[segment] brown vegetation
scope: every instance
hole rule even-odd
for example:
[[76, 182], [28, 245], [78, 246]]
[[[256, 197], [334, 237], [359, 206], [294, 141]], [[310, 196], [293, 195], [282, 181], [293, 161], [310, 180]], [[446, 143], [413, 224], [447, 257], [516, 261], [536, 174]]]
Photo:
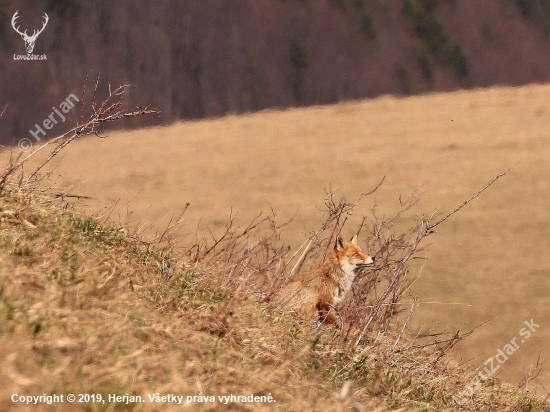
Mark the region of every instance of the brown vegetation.
[[[389, 322], [372, 324], [367, 339], [354, 349], [348, 328], [314, 327], [290, 318], [272, 315], [258, 299], [256, 284], [265, 289], [281, 271], [261, 270], [272, 261], [286, 262], [286, 248], [278, 249], [277, 227], [254, 224], [245, 229], [231, 228], [223, 240], [195, 245], [178, 254], [173, 239], [167, 231], [160, 243], [143, 242], [127, 229], [101, 225], [94, 219], [59, 211], [61, 203], [49, 201], [41, 192], [8, 185], [1, 195], [0, 315], [2, 319], [0, 350], [2, 354], [0, 404], [3, 410], [24, 410], [12, 401], [12, 395], [93, 394], [101, 401], [55, 405], [58, 410], [77, 410], [88, 407], [98, 410], [159, 410], [179, 410], [178, 405], [149, 402], [149, 395], [177, 394], [193, 410], [279, 410], [290, 411], [339, 410], [387, 410], [405, 406], [409, 410], [459, 410], [451, 395], [461, 392], [469, 377], [464, 371], [450, 367], [444, 356], [447, 348], [460, 337], [447, 339], [412, 337], [391, 327]], [[482, 407], [497, 410], [550, 411], [540, 400], [513, 391], [491, 378], [461, 410], [478, 410]], [[275, 398], [275, 403], [250, 404], [235, 402], [225, 405], [217, 396], [251, 394]], [[343, 312], [344, 322], [357, 327], [365, 311], [375, 313], [356, 298], [348, 304], [357, 311], [354, 318]], [[136, 405], [114, 402], [108, 395], [143, 396], [144, 402]], [[191, 401], [188, 396], [208, 396], [209, 402]], [[38, 404], [28, 410], [50, 410], [46, 404]], [[275, 250], [271, 260], [265, 257]]]
[[[164, 227], [190, 203], [185, 214], [185, 242], [207, 238], [211, 230], [218, 239], [232, 210], [233, 226], [243, 227], [261, 212], [260, 220], [276, 212], [275, 221], [279, 225], [297, 216], [282, 229], [285, 242], [294, 252], [318, 228], [324, 188], [331, 186], [338, 197], [354, 199], [362, 192], [371, 189], [386, 175], [385, 183], [351, 215], [344, 236], [351, 236], [366, 215], [369, 230], [374, 222], [372, 207], [379, 218], [392, 216], [415, 187], [419, 187], [419, 202], [396, 222], [399, 234], [408, 229], [417, 214], [452, 210], [492, 177], [511, 167], [507, 177], [440, 227], [437, 235], [429, 238], [430, 249], [415, 261], [421, 274], [411, 290], [420, 298], [411, 325], [428, 333], [441, 330], [464, 333], [483, 323], [474, 333], [456, 346], [456, 360], [478, 367], [514, 336], [525, 320], [550, 318], [546, 283], [550, 267], [548, 210], [550, 206], [548, 183], [550, 148], [547, 143], [550, 120], [548, 114], [549, 86], [532, 86], [521, 88], [498, 88], [400, 99], [388, 97], [328, 106], [228, 117], [207, 121], [179, 123], [171, 127], [112, 133], [106, 140], [92, 137], [72, 142], [70, 150], [46, 167], [53, 191], [84, 214], [109, 215], [116, 224], [132, 223], [146, 232], [148, 227]], [[543, 327], [500, 370], [499, 378], [514, 385], [520, 383], [540, 354], [544, 359], [550, 334]], [[360, 242], [365, 252], [374, 253], [374, 246], [365, 246], [367, 228], [363, 229]], [[303, 269], [313, 270], [320, 260]]]
[[[0, 198], [2, 256], [0, 276], [0, 313], [4, 319], [0, 351], [3, 355], [0, 401], [4, 410], [13, 408], [12, 395], [88, 393], [99, 394], [106, 403], [94, 401], [91, 406], [103, 411], [126, 407], [109, 399], [109, 394], [142, 396], [145, 400], [138, 408], [152, 411], [160, 406], [148, 400], [148, 394], [171, 393], [186, 396], [212, 396], [214, 405], [193, 401], [192, 409], [223, 408], [218, 397], [229, 394], [271, 396], [278, 402], [252, 406], [253, 410], [361, 410], [366, 403], [392, 408], [450, 410], [459, 409], [453, 399], [469, 382], [468, 372], [449, 363], [445, 354], [463, 335], [405, 333], [409, 316], [398, 330], [396, 316], [412, 281], [410, 274], [422, 240], [484, 190], [443, 216], [419, 216], [412, 228], [403, 231], [396, 226], [402, 214], [415, 204], [415, 197], [401, 201], [396, 215], [379, 216], [376, 207], [372, 209], [373, 225], [365, 240], [380, 257], [375, 276], [364, 276], [355, 284], [354, 294], [341, 309], [342, 327], [317, 327], [269, 312], [260, 301], [279, 287], [291, 267], [306, 271], [319, 262], [358, 206], [327, 193], [325, 218], [306, 244], [300, 257], [283, 244], [282, 232], [288, 224], [278, 222], [276, 215], [256, 219], [240, 229], [231, 218], [226, 227], [206, 240], [193, 239], [188, 246], [178, 247], [172, 231], [182, 219], [175, 220], [151, 242], [143, 240], [137, 231], [99, 223], [97, 219], [62, 212], [63, 202], [52, 201], [23, 174], [16, 183], [8, 178], [20, 170], [8, 165]], [[502, 385], [493, 377], [480, 386], [461, 410], [495, 409], [549, 411], [543, 401]], [[234, 402], [226, 408], [248, 410], [250, 405]], [[387, 279], [377, 287], [377, 278]], [[64, 405], [69, 409], [84, 405]]]

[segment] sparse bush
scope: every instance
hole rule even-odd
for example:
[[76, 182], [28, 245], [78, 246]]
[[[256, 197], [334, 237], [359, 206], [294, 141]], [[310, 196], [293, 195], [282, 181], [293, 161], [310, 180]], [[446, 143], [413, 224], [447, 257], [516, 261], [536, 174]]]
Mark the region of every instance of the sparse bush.
[[[325, 213], [320, 227], [289, 257], [290, 251], [281, 242], [281, 231], [285, 224], [277, 224], [276, 216], [256, 219], [244, 229], [235, 228], [231, 217], [223, 234], [209, 242], [197, 243], [190, 249], [192, 262], [208, 267], [223, 267], [229, 274], [225, 282], [234, 299], [247, 299], [253, 297], [264, 302], [292, 277], [298, 277], [316, 268], [326, 257], [333, 246], [336, 238], [362, 199], [374, 191], [362, 195], [358, 202], [349, 202], [344, 199], [336, 200], [332, 191], [327, 194]], [[410, 277], [411, 266], [422, 250], [421, 242], [440, 224], [476, 197], [502, 175], [500, 175], [455, 210], [442, 217], [438, 215], [419, 215], [413, 226], [401, 233], [395, 231], [395, 224], [402, 215], [413, 207], [417, 201], [416, 193], [401, 201], [398, 211], [391, 217], [380, 215], [375, 205], [371, 211], [370, 232], [363, 238], [371, 255], [376, 257], [375, 269], [365, 269], [357, 275], [350, 297], [340, 310], [340, 328], [333, 337], [331, 345], [343, 345], [347, 347], [360, 347], [371, 342], [370, 336], [391, 330], [398, 314], [404, 310], [402, 299], [415, 279]], [[443, 354], [463, 336], [457, 335], [439, 341], [445, 349], [441, 349]], [[363, 222], [356, 232], [361, 232], [367, 225], [368, 218], [364, 217]], [[425, 344], [429, 346], [438, 345], [438, 340]], [[384, 285], [382, 290], [378, 290], [380, 281]], [[393, 349], [398, 350], [398, 338]]]

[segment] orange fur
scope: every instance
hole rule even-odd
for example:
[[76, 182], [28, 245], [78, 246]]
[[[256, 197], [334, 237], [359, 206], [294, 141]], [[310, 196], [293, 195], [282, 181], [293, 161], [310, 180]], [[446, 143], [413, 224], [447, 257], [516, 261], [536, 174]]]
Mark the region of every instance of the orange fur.
[[282, 307], [296, 311], [301, 315], [308, 318], [318, 317], [319, 321], [330, 323], [335, 322], [335, 307], [342, 301], [349, 290], [356, 275], [358, 269], [374, 263], [374, 259], [364, 254], [357, 244], [357, 237], [356, 235], [347, 243], [339, 236], [333, 249], [327, 259], [314, 271], [304, 276], [299, 280], [290, 283], [282, 289], [276, 296], [275, 301]]

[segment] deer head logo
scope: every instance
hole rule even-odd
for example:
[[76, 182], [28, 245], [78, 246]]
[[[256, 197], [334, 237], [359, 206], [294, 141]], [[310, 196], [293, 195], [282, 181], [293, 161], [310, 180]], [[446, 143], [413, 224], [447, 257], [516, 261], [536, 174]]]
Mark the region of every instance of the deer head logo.
[[25, 47], [28, 54], [31, 54], [34, 48], [36, 40], [39, 34], [43, 31], [47, 24], [49, 20], [48, 14], [44, 13], [44, 20], [42, 28], [39, 30], [34, 30], [31, 36], [27, 35], [27, 29], [22, 33], [16, 25], [16, 20], [19, 18], [18, 11], [16, 11], [11, 21], [13, 29], [19, 34], [20, 34], [25, 43]]

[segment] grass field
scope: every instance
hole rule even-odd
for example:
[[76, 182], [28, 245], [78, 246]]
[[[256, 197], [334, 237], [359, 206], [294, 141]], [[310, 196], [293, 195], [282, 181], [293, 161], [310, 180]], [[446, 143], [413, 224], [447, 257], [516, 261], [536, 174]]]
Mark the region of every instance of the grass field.
[[482, 324], [475, 332], [457, 347], [454, 357], [477, 367], [516, 337], [530, 319], [540, 326], [503, 365], [496, 377], [514, 384], [520, 381], [539, 356], [548, 356], [550, 334], [550, 85], [535, 85], [518, 88], [496, 88], [403, 98], [387, 97], [320, 107], [265, 112], [200, 121], [178, 123], [168, 127], [111, 133], [107, 140], [90, 137], [74, 143], [47, 167], [53, 171], [48, 180], [54, 191], [93, 197], [74, 202], [78, 210], [101, 215], [116, 203], [109, 219], [161, 229], [190, 202], [182, 231], [190, 240], [200, 219], [199, 236], [207, 236], [207, 228], [220, 231], [231, 212], [238, 213], [237, 221], [244, 224], [261, 212], [275, 211], [280, 222], [295, 216], [283, 239], [295, 249], [316, 226], [328, 187], [351, 200], [375, 187], [385, 175], [385, 182], [374, 194], [364, 199], [346, 229], [345, 237], [353, 233], [363, 214], [368, 216], [375, 201], [380, 214], [391, 214], [399, 207], [399, 198], [420, 189], [420, 200], [399, 224], [409, 224], [417, 213], [446, 212], [459, 205], [499, 173], [511, 168], [508, 174], [437, 229], [425, 254], [428, 258], [413, 289], [421, 302], [414, 318], [414, 328], [463, 332]]

